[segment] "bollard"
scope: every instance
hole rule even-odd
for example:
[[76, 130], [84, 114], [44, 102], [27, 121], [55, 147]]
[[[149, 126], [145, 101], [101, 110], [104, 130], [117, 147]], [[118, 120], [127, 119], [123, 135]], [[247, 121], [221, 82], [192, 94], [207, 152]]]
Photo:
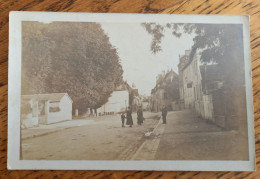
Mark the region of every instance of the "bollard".
[[78, 109], [76, 109], [75, 112], [75, 117], [78, 117]]

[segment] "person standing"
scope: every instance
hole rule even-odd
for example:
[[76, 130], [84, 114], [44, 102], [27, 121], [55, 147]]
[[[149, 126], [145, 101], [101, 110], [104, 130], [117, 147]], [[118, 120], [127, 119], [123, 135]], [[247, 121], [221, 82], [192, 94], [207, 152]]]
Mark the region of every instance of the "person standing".
[[132, 111], [130, 107], [128, 107], [127, 112], [126, 119], [127, 117], [126, 125], [129, 125], [131, 128], [133, 124], [132, 114]]
[[140, 105], [137, 111], [137, 121], [138, 125], [141, 125], [143, 122], [143, 113], [142, 108]]
[[126, 127], [124, 125], [125, 121], [125, 117], [126, 119], [124, 111], [121, 115], [122, 125], [122, 127]]
[[163, 105], [162, 112], [163, 124], [167, 124], [166, 123], [167, 112], [168, 112], [166, 107], [167, 106]]

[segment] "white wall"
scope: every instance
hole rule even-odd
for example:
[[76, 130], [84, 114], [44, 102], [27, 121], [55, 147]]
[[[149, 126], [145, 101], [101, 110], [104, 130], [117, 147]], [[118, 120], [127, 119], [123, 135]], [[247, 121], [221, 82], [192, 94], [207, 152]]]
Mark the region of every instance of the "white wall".
[[202, 116], [206, 119], [208, 119], [214, 122], [213, 119], [213, 109], [212, 96], [210, 95], [203, 95], [204, 111], [204, 116]]
[[118, 112], [125, 111], [128, 106], [129, 102], [129, 93], [126, 89], [125, 91], [114, 91], [109, 98], [107, 103], [102, 106], [98, 109], [98, 112], [104, 113], [105, 112]]
[[49, 112], [48, 120], [48, 124], [67, 120], [72, 120], [72, 102], [68, 96], [66, 95], [60, 100], [59, 105], [60, 111], [58, 112]]
[[[195, 64], [196, 59], [194, 59], [183, 71], [183, 89], [184, 95], [183, 93], [185, 108], [194, 108], [195, 102], [194, 85], [195, 87], [198, 82], [197, 79], [199, 77], [195, 76], [197, 75], [196, 63]], [[187, 87], [187, 84], [191, 83], [192, 81], [192, 87], [190, 88]]]
[[[202, 89], [200, 68], [200, 63], [196, 54], [195, 55], [193, 60], [183, 71], [183, 77], [182, 75], [183, 81], [183, 96], [184, 100], [185, 108], [196, 108], [198, 109], [200, 105], [199, 102], [195, 102], [197, 101], [201, 101], [202, 99]], [[191, 88], [187, 88], [187, 84], [189, 83], [192, 82], [192, 86]]]
[[[214, 114], [213, 109], [212, 96], [210, 95], [204, 95], [202, 92], [202, 88], [201, 79], [202, 81], [200, 70], [200, 64], [198, 60], [198, 58], [195, 54], [193, 61], [183, 70], [183, 92], [184, 98], [185, 108], [195, 108], [196, 112], [202, 117], [209, 120], [213, 121], [214, 120], [213, 116]], [[187, 84], [189, 83], [192, 82], [192, 86], [191, 88], [187, 88]]]
[[28, 128], [33, 127], [38, 125], [38, 117], [32, 117], [32, 113], [25, 115], [21, 115], [22, 124], [21, 127], [24, 128]]
[[30, 112], [26, 114], [21, 111], [21, 127], [24, 128], [28, 128], [33, 127], [38, 125], [38, 103], [36, 101], [30, 100], [31, 101], [23, 102], [22, 101], [21, 106], [24, 105], [29, 105], [31, 106], [31, 110]]

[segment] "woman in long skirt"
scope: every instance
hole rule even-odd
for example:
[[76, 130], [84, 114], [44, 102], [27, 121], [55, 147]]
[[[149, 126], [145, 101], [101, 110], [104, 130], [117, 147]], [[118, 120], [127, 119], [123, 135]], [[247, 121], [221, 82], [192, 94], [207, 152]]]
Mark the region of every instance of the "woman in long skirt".
[[138, 125], [141, 125], [143, 122], [143, 113], [142, 108], [140, 105], [137, 111], [137, 121]]
[[126, 125], [130, 125], [128, 126], [132, 127], [133, 123], [132, 115], [132, 111], [130, 107], [128, 107], [126, 118], [127, 118]]

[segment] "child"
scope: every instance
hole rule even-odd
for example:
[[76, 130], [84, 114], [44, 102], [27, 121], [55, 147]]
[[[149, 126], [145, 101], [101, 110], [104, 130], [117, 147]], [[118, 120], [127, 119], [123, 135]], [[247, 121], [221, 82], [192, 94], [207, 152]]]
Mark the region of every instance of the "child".
[[122, 123], [122, 127], [126, 127], [124, 126], [125, 118], [126, 118], [124, 113], [122, 113], [121, 116]]

